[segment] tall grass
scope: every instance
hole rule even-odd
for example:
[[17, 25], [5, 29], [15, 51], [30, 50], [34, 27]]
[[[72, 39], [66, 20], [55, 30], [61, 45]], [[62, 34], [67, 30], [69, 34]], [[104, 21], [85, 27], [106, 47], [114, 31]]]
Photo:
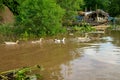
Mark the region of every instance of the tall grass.
[[4, 24], [0, 25], [0, 41], [6, 40], [10, 39], [11, 40], [15, 39], [14, 29], [13, 25], [7, 24]]

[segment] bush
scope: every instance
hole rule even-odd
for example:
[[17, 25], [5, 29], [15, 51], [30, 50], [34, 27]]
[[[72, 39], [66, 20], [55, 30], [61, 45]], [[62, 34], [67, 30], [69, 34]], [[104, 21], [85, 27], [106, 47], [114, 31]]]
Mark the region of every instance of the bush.
[[8, 24], [3, 24], [1, 25], [0, 26], [0, 33], [1, 35], [9, 37], [9, 36], [13, 36], [14, 34], [14, 30], [12, 25]]
[[63, 19], [63, 23], [64, 25], [68, 25], [72, 23], [70, 22], [76, 19], [75, 18], [77, 14], [77, 10], [82, 10], [82, 8], [81, 8], [84, 4], [84, 0], [55, 0], [57, 1], [57, 5], [58, 3], [64, 10], [65, 8], [65, 13]]
[[20, 11], [19, 15], [17, 17], [17, 25], [19, 25], [19, 27], [16, 27], [16, 31], [18, 35], [19, 34], [24, 35], [22, 34], [26, 33], [30, 36], [31, 34], [34, 35], [38, 36], [39, 38], [39, 36], [54, 35], [59, 33], [63, 31], [62, 24], [61, 25], [62, 21], [62, 18], [64, 14], [64, 10], [58, 5], [56, 4], [55, 0], [25, 0], [20, 6], [20, 8], [19, 6]]
[[93, 27], [91, 26], [87, 23], [83, 23], [82, 26], [74, 26], [73, 28], [74, 30], [79, 32], [80, 33], [87, 33], [93, 31], [95, 31], [95, 28], [91, 28]]

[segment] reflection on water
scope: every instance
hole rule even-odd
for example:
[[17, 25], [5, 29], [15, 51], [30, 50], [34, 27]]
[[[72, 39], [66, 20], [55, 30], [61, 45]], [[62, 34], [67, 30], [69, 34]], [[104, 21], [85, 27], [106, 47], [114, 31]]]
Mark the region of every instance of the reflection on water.
[[92, 46], [85, 48], [84, 49], [85, 52], [84, 53], [89, 55], [90, 57], [100, 61], [108, 63], [117, 64], [119, 65], [120, 59], [120, 48], [119, 48], [115, 46], [109, 42], [105, 42], [107, 43], [99, 43], [100, 45], [93, 48], [93, 46]]
[[89, 43], [83, 43], [71, 42], [71, 40], [67, 39], [66, 40], [66, 44], [58, 44], [50, 43], [52, 44], [44, 43], [40, 45], [35, 45], [27, 43], [20, 44], [15, 46], [10, 46], [0, 45], [0, 71], [4, 71], [25, 66], [32, 66], [37, 64], [42, 65], [45, 69], [42, 73], [44, 80], [119, 80], [120, 78], [120, 35], [119, 37], [120, 32], [112, 32], [112, 33], [103, 37], [104, 41], [96, 41]]

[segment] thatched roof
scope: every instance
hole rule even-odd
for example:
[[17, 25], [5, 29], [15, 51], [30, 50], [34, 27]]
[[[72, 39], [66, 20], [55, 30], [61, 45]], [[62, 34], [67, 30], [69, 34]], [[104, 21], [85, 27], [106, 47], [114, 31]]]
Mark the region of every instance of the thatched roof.
[[101, 14], [105, 16], [109, 16], [110, 15], [106, 12], [100, 9], [99, 9], [95, 11], [97, 12], [95, 13]]
[[98, 14], [100, 16], [108, 17], [109, 16], [108, 13], [107, 13], [102, 10], [98, 9], [99, 10], [93, 11], [85, 12], [85, 16], [97, 15]]
[[71, 24], [76, 25], [81, 25], [83, 20], [84, 21], [87, 23], [89, 23], [89, 24], [94, 26], [95, 25], [107, 24], [108, 22], [109, 14], [106, 12], [100, 9], [98, 9], [95, 11], [84, 12], [82, 11], [78, 11], [78, 16], [76, 16], [77, 21], [73, 21], [73, 23]]

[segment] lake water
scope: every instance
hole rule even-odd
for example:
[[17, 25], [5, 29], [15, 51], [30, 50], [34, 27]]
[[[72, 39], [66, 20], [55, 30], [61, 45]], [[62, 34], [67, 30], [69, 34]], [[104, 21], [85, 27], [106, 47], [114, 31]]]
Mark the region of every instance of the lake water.
[[33, 66], [37, 64], [42, 66], [44, 67], [44, 71], [41, 72], [43, 77], [44, 77], [44, 80], [120, 80], [120, 32], [118, 31], [113, 31], [108, 34], [103, 35], [102, 40], [92, 41], [93, 42], [83, 43], [75, 42], [73, 38], [75, 37], [70, 37], [66, 38], [65, 43], [66, 44], [60, 43], [61, 44], [56, 44], [45, 39], [43, 40], [44, 42], [40, 44], [32, 44], [29, 42], [25, 43], [21, 43], [17, 45], [14, 46], [1, 44], [0, 47], [0, 72], [9, 70], [14, 69], [20, 68], [26, 66]]

